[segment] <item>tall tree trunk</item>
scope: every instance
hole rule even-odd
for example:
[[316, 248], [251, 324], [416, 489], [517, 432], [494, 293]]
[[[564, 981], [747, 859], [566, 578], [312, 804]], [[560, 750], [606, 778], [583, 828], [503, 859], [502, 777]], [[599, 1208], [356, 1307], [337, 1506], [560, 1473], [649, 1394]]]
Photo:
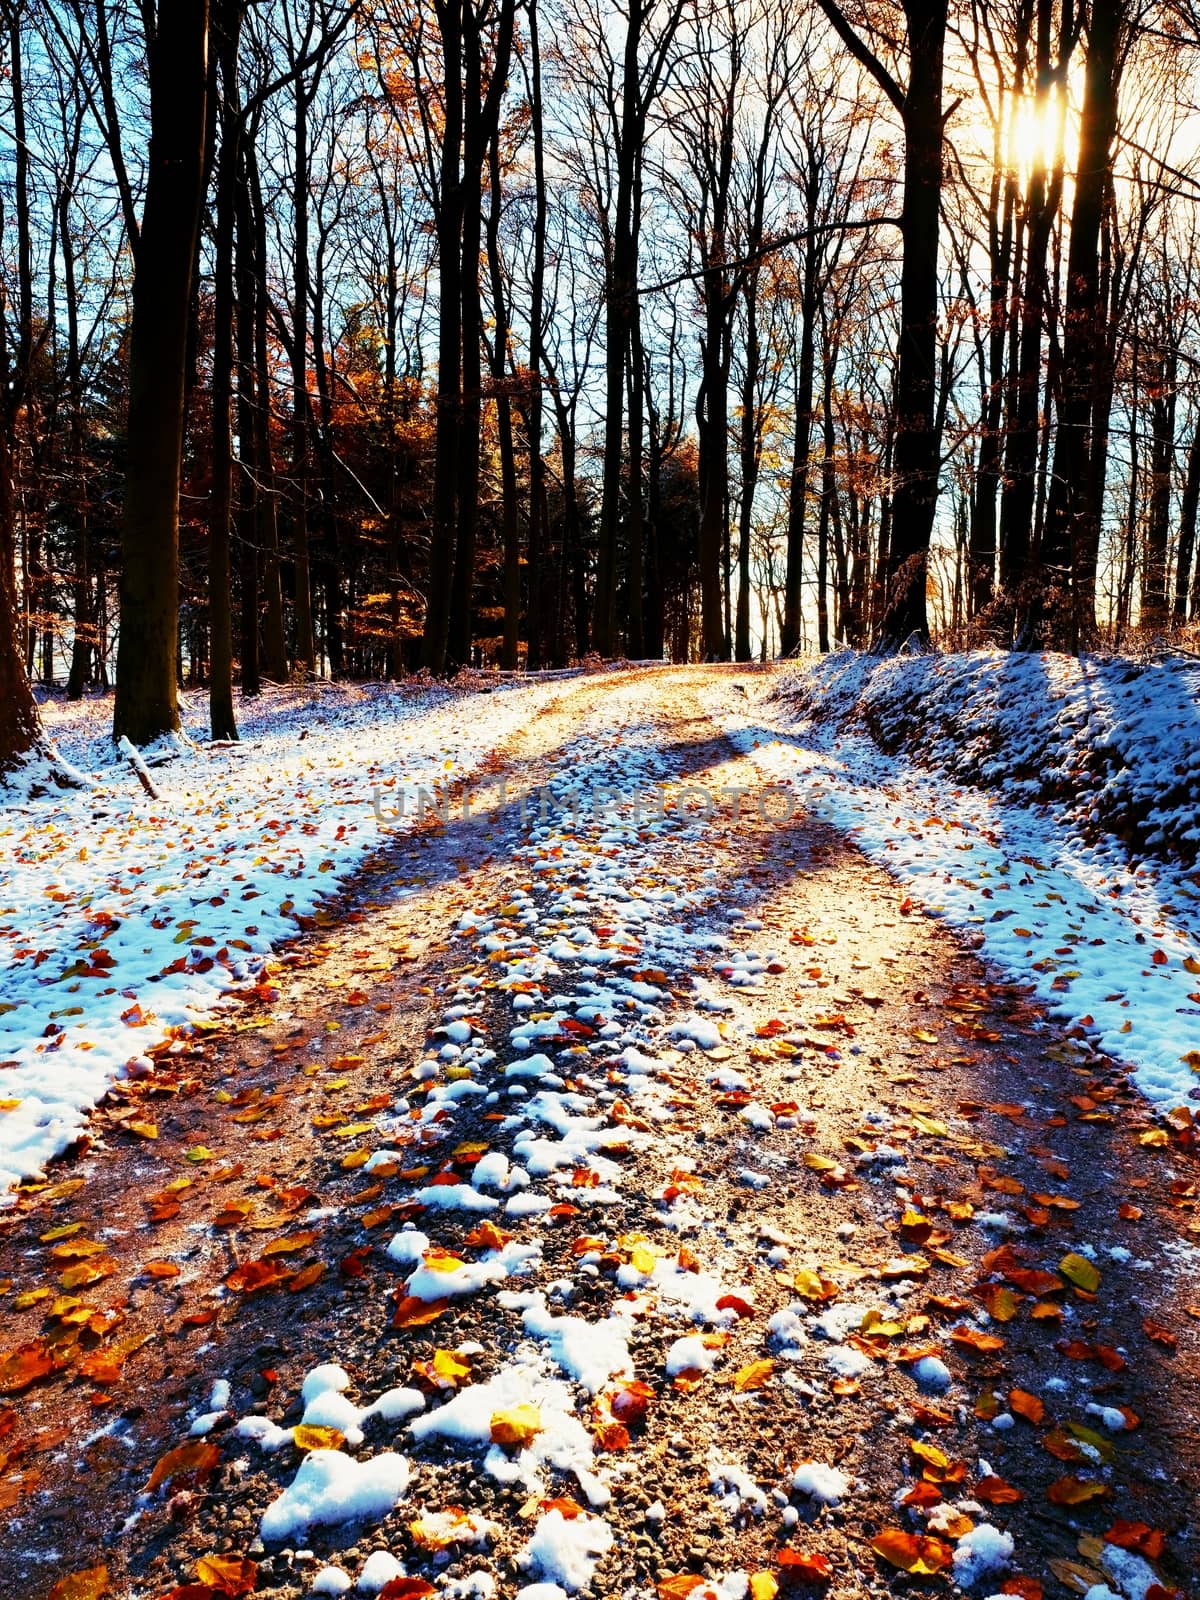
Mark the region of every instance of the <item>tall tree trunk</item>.
[[257, 413], [255, 333], [258, 310], [255, 276], [253, 211], [244, 137], [239, 142], [235, 205], [236, 237], [235, 278], [237, 306], [237, 425], [239, 452], [237, 527], [241, 592], [240, 645], [240, 691], [244, 700], [260, 693], [259, 631], [259, 557], [257, 529], [260, 518], [257, 453]]
[[[792, 464], [789, 487], [786, 556], [784, 613], [780, 650], [784, 657], [794, 654], [801, 643], [804, 552], [814, 385], [817, 302], [817, 239], [811, 231], [804, 250], [801, 301], [801, 335], [796, 387]], [[820, 175], [810, 168], [808, 191], [810, 196], [807, 215], [810, 229], [815, 215], [816, 198], [814, 186]]]
[[75, 526], [75, 558], [73, 578], [73, 634], [71, 660], [67, 683], [67, 697], [72, 700], [81, 699], [85, 686], [93, 681], [92, 665], [95, 641], [90, 566], [90, 512], [85, 453], [84, 402], [79, 331], [79, 312], [75, 246], [70, 224], [71, 191], [65, 186], [60, 197], [60, 237], [63, 260], [67, 327], [67, 381], [69, 413], [69, 467], [72, 483], [70, 499]]
[[[1181, 626], [1189, 620], [1189, 590], [1196, 546], [1197, 512], [1200, 507], [1200, 423], [1196, 423], [1188, 453], [1180, 513], [1180, 526], [1173, 616], [1176, 625]], [[1195, 570], [1200, 574], [1200, 563]]]
[[[530, 666], [540, 665], [542, 658], [543, 613], [540, 574], [548, 530], [545, 517], [545, 467], [542, 454], [543, 384], [546, 246], [548, 207], [545, 167], [544, 128], [538, 0], [528, 0], [530, 71], [530, 110], [534, 160], [534, 212], [533, 257], [531, 280], [529, 365], [531, 384], [528, 406], [529, 487], [528, 584], [527, 628]], [[573, 503], [575, 487], [573, 480], [563, 487]], [[515, 584], [515, 604], [520, 604], [519, 566]], [[575, 531], [568, 520], [564, 542]], [[560, 640], [556, 654], [561, 654], [560, 629], [554, 629]], [[506, 646], [508, 634], [506, 611]]]
[[124, 521], [122, 528], [121, 627], [113, 733], [141, 745], [179, 728], [176, 671], [178, 623], [178, 519], [189, 307], [204, 177], [209, 0], [177, 0], [161, 11], [150, 55], [151, 127], [145, 206], [133, 285]]
[[1108, 423], [1096, 414], [1098, 364], [1105, 338], [1106, 307], [1100, 292], [1099, 253], [1101, 226], [1109, 189], [1120, 75], [1117, 50], [1124, 0], [1094, 0], [1091, 14], [1080, 128], [1078, 166], [1069, 245], [1060, 402], [1037, 599], [1031, 618], [1029, 643], [1040, 633], [1052, 645], [1078, 650], [1089, 642], [1095, 627], [1095, 582], [1099, 547], [1100, 507], [1091, 470], [1096, 428]]
[[832, 404], [834, 353], [826, 335], [823, 353], [821, 494], [817, 534], [817, 593], [818, 649], [822, 655], [830, 651], [830, 634], [828, 597], [829, 577], [829, 545], [830, 525], [836, 509], [835, 504], [836, 489], [834, 471], [835, 434]]
[[1171, 331], [1165, 330], [1164, 347], [1159, 354], [1155, 390], [1150, 406], [1152, 427], [1151, 472], [1141, 603], [1141, 625], [1147, 630], [1162, 631], [1168, 622], [1168, 548], [1175, 438], [1176, 386], [1176, 351], [1170, 343]]
[[482, 419], [482, 312], [479, 278], [482, 237], [482, 167], [484, 130], [482, 124], [482, 40], [474, 0], [468, 0], [463, 12], [464, 134], [461, 296], [461, 396], [458, 432], [457, 509], [446, 666], [451, 669], [470, 664], [476, 535], [478, 526]]
[[937, 277], [943, 133], [942, 90], [946, 0], [908, 0], [910, 78], [905, 101], [905, 158], [902, 221], [901, 321], [896, 393], [895, 480], [888, 578], [891, 590], [881, 627], [882, 641], [898, 645], [914, 633], [921, 641], [927, 637], [926, 592], [928, 555], [938, 488], [938, 461], [934, 423], [938, 287]]
[[300, 70], [295, 79], [293, 189], [294, 226], [292, 392], [292, 470], [294, 504], [292, 533], [295, 600], [295, 660], [306, 673], [313, 673], [317, 664], [313, 623], [308, 516], [310, 454], [308, 377], [309, 257], [309, 181], [308, 120], [310, 93]]
[[269, 295], [267, 283], [266, 216], [254, 140], [249, 138], [245, 146], [251, 206], [253, 211], [255, 408], [253, 417], [255, 474], [257, 479], [255, 529], [262, 560], [262, 579], [265, 596], [264, 658], [267, 675], [275, 683], [285, 683], [289, 672], [280, 569], [278, 499], [270, 425], [271, 397], [268, 334]]
[[969, 562], [970, 574], [969, 591], [971, 616], [978, 616], [990, 605], [994, 590], [997, 554], [997, 501], [1002, 479], [1004, 374], [1015, 203], [1015, 180], [1011, 172], [1004, 172], [1000, 158], [1000, 125], [998, 119], [993, 177], [989, 193], [988, 222], [990, 271], [987, 352], [987, 384], [982, 404], [980, 449], [971, 507]]
[[27, 392], [32, 352], [32, 258], [28, 172], [29, 154], [25, 131], [25, 106], [20, 8], [6, 3], [3, 14], [9, 42], [9, 65], [14, 125], [14, 166], [18, 291], [16, 350], [8, 348], [8, 318], [0, 315], [0, 773], [8, 770], [40, 740], [40, 721], [23, 657], [16, 585], [16, 508], [14, 480], [17, 423]]
[[628, 413], [628, 544], [627, 653], [633, 660], [644, 657], [644, 370], [643, 365], [640, 305], [635, 301], [630, 330]]
[[444, 671], [449, 633], [456, 525], [462, 371], [462, 231], [464, 196], [461, 153], [464, 116], [462, 73], [464, 0], [435, 0], [443, 63], [443, 104], [439, 202], [436, 220], [439, 306], [436, 426], [430, 560], [422, 651], [423, 666], [437, 675]]
[[[494, 324], [491, 369], [496, 395], [497, 432], [501, 471], [501, 516], [503, 563], [503, 628], [500, 664], [506, 670], [514, 670], [518, 663], [521, 591], [520, 548], [512, 402], [506, 387], [509, 371], [509, 333], [507, 297], [500, 252], [499, 234], [502, 206], [499, 136], [497, 131], [489, 146], [489, 208], [486, 236]], [[530, 547], [534, 545], [533, 518], [540, 515], [531, 502]], [[535, 665], [534, 639], [529, 638], [530, 666]], [[531, 467], [535, 450], [531, 441]]]
[[238, 71], [242, 0], [218, 0], [214, 29], [220, 88], [215, 241], [213, 266], [214, 288], [211, 399], [211, 487], [209, 505], [209, 559], [208, 582], [210, 653], [209, 695], [211, 736], [214, 740], [236, 740], [238, 736], [233, 706], [232, 669], [231, 521], [233, 466], [232, 409], [234, 290], [234, 242], [240, 135]]
[[644, 0], [631, 0], [625, 37], [621, 102], [621, 134], [616, 153], [617, 177], [611, 260], [607, 266], [605, 292], [606, 353], [605, 358], [605, 413], [600, 514], [592, 633], [596, 650], [607, 658], [617, 649], [616, 626], [617, 548], [624, 441], [624, 412], [632, 317], [637, 285], [639, 219], [635, 212], [635, 180], [645, 135], [644, 110], [641, 95], [640, 51], [643, 26], [648, 8]]
[[738, 592], [736, 613], [734, 657], [738, 661], [750, 661], [752, 657], [750, 633], [751, 537], [758, 468], [758, 384], [761, 353], [758, 329], [758, 275], [751, 272], [744, 293], [746, 312], [746, 343], [741, 402], [740, 449], [741, 496], [739, 510], [738, 547]]
[[23, 660], [19, 637], [19, 622], [13, 582], [14, 565], [11, 540], [14, 512], [12, 498], [12, 462], [7, 433], [0, 433], [0, 775], [14, 766], [40, 739], [40, 720]]

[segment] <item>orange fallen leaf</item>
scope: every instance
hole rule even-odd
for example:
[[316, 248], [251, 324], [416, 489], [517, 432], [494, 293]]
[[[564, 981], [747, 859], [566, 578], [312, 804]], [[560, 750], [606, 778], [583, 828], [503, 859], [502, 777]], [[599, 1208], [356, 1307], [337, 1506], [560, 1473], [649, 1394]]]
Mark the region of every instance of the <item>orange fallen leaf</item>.
[[199, 1581], [230, 1600], [253, 1592], [257, 1581], [257, 1564], [247, 1558], [210, 1555], [199, 1559], [196, 1564], [196, 1574]]
[[979, 1480], [974, 1491], [975, 1498], [993, 1505], [1013, 1504], [1023, 1500], [1024, 1496], [1022, 1491], [996, 1475], [990, 1475]]
[[1015, 1388], [1009, 1393], [1009, 1404], [1012, 1411], [1034, 1425], [1040, 1424], [1045, 1418], [1045, 1405], [1039, 1397], [1021, 1389]]
[[703, 1586], [705, 1581], [701, 1576], [694, 1574], [678, 1574], [659, 1581], [656, 1585], [657, 1594], [660, 1600], [688, 1600], [695, 1590]]
[[1165, 1542], [1165, 1533], [1142, 1522], [1132, 1522], [1117, 1518], [1112, 1527], [1102, 1536], [1107, 1543], [1136, 1553], [1154, 1562], [1161, 1556]]
[[164, 1484], [185, 1478], [199, 1486], [208, 1480], [221, 1458], [221, 1452], [216, 1445], [201, 1439], [189, 1442], [170, 1450], [157, 1462], [146, 1485], [146, 1492], [154, 1492]]
[[912, 1575], [934, 1575], [946, 1569], [952, 1563], [953, 1553], [949, 1545], [935, 1538], [913, 1534], [901, 1529], [884, 1529], [872, 1540], [871, 1549], [894, 1567]]
[[236, 1267], [225, 1279], [226, 1286], [237, 1293], [253, 1294], [271, 1289], [288, 1280], [291, 1274], [287, 1269], [265, 1260], [251, 1260]]
[[996, 1352], [1003, 1348], [1004, 1340], [997, 1336], [983, 1333], [963, 1325], [951, 1330], [950, 1340], [957, 1345], [968, 1348], [982, 1354]]
[[55, 1359], [47, 1345], [41, 1341], [35, 1341], [16, 1348], [0, 1357], [0, 1394], [18, 1394], [56, 1369]]
[[1071, 1476], [1065, 1476], [1055, 1481], [1047, 1491], [1047, 1498], [1053, 1504], [1074, 1506], [1105, 1495], [1109, 1491], [1103, 1483]]
[[793, 1550], [785, 1547], [779, 1551], [779, 1560], [782, 1574], [786, 1579], [821, 1584], [828, 1582], [833, 1576], [832, 1568], [828, 1557], [821, 1553], [813, 1553]]
[[47, 1600], [98, 1600], [102, 1596], [111, 1592], [107, 1567], [103, 1564], [83, 1570], [65, 1577], [57, 1582], [48, 1593]]
[[412, 1296], [400, 1296], [396, 1302], [391, 1325], [395, 1328], [403, 1328], [425, 1326], [435, 1321], [444, 1314], [450, 1303], [448, 1299], [428, 1301]]

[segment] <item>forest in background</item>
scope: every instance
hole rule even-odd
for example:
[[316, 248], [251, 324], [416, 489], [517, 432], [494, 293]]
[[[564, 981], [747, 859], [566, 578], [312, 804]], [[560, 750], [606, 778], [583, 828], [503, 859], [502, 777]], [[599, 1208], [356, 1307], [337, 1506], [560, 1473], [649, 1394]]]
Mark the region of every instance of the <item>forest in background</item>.
[[1193, 104], [1200, 19], [1184, 0], [265, 0], [0, 0], [0, 765], [39, 742], [33, 684], [116, 688], [115, 731], [143, 744], [178, 727], [178, 685], [208, 688], [213, 738], [236, 737], [236, 699], [295, 674], [382, 678], [482, 663], [539, 668], [597, 656], [739, 661], [839, 644], [895, 649], [911, 640], [1075, 649], [1167, 634], [1200, 610], [1196, 531], [1200, 492], [1200, 110]]

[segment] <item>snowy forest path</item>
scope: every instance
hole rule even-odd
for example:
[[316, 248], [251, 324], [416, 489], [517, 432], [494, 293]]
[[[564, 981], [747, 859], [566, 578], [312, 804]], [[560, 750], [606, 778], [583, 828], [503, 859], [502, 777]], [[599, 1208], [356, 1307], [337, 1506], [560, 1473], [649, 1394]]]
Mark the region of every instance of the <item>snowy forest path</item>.
[[[1019, 1575], [1051, 1597], [1105, 1577], [1116, 1593], [1148, 1555], [1167, 1585], [1196, 1571], [1200, 1324], [1180, 1314], [1195, 1292], [1194, 1169], [1140, 1136], [1143, 1107], [1120, 1069], [1045, 1017], [833, 830], [789, 809], [709, 713], [737, 674], [695, 668], [576, 678], [501, 751], [464, 814], [388, 835], [328, 927], [300, 940], [222, 1020], [123, 1105], [155, 1104], [157, 1140], [113, 1124], [0, 1221], [0, 1277], [14, 1280], [0, 1379], [0, 1596], [43, 1596], [64, 1575], [104, 1564], [115, 1595], [159, 1595], [197, 1580], [197, 1559], [253, 1561], [260, 1590], [302, 1596], [325, 1561], [357, 1574], [372, 1551], [388, 1549], [410, 1579], [443, 1585], [485, 1573], [504, 1597], [539, 1578], [598, 1595], [643, 1593], [692, 1572], [726, 1597], [748, 1573], [842, 1599], [916, 1592], [902, 1565], [923, 1559], [986, 1596]], [[336, 1363], [364, 1407], [395, 1384], [424, 1394], [423, 1434], [376, 1414], [338, 1441], [356, 1460], [393, 1445], [411, 1461], [412, 1479], [387, 1515], [348, 1524], [324, 1515], [264, 1541], [261, 1517], [297, 1475], [299, 1444], [248, 1419], [299, 1424], [304, 1375]], [[520, 1397], [525, 1383], [545, 1419], [559, 1404], [595, 1438], [595, 1463], [581, 1465], [565, 1421], [555, 1456], [518, 1451], [508, 1472], [500, 1445], [429, 1424], [473, 1392]], [[547, 792], [547, 807], [500, 798], [498, 779]], [[553, 1516], [591, 1532], [554, 1543]], [[435, 1366], [437, 1351], [463, 1351], [453, 1378]]]

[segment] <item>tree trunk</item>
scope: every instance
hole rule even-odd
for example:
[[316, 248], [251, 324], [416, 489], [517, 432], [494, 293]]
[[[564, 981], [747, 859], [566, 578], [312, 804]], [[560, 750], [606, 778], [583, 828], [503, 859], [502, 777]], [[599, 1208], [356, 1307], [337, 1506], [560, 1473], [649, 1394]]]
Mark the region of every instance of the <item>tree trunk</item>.
[[441, 38], [443, 66], [443, 106], [439, 201], [436, 223], [439, 284], [438, 370], [430, 561], [422, 651], [423, 666], [438, 675], [445, 667], [449, 631], [456, 523], [461, 393], [462, 303], [462, 227], [464, 198], [461, 155], [464, 110], [462, 81], [464, 0], [434, 0]]
[[900, 646], [911, 634], [923, 641], [928, 637], [926, 594], [928, 555], [938, 489], [939, 467], [934, 423], [938, 288], [938, 250], [943, 138], [942, 93], [946, 0], [909, 0], [905, 7], [909, 28], [910, 74], [904, 109], [905, 146], [899, 358], [897, 371], [892, 536], [887, 575], [889, 589], [880, 630], [882, 644]]
[[828, 596], [829, 574], [829, 536], [831, 519], [835, 511], [835, 496], [834, 461], [835, 437], [832, 401], [834, 354], [827, 341], [823, 354], [821, 498], [818, 517], [817, 588], [818, 648], [821, 655], [830, 651], [830, 634]]
[[151, 130], [145, 206], [133, 285], [125, 503], [122, 537], [121, 621], [113, 734], [143, 744], [179, 728], [176, 674], [178, 619], [178, 516], [189, 304], [203, 190], [209, 0], [177, 0], [162, 10], [150, 54]]
[[746, 345], [741, 399], [740, 452], [741, 497], [739, 508], [738, 546], [738, 591], [736, 612], [734, 657], [738, 661], [750, 661], [752, 657], [750, 634], [751, 536], [758, 469], [758, 383], [761, 354], [758, 330], [758, 274], [751, 273], [744, 292], [746, 312]]
[[[494, 324], [491, 370], [496, 393], [498, 447], [500, 456], [502, 496], [501, 514], [503, 565], [503, 628], [500, 663], [505, 670], [514, 670], [518, 663], [521, 593], [520, 549], [512, 401], [505, 387], [509, 372], [509, 340], [508, 307], [500, 253], [499, 234], [502, 206], [499, 134], [489, 142], [489, 209], [486, 236]], [[530, 507], [530, 559], [535, 542], [534, 519], [541, 516], [532, 500]], [[532, 635], [529, 640], [530, 666], [534, 665], [535, 646]], [[531, 477], [534, 446], [530, 443]], [[531, 584], [531, 596], [536, 586], [536, 579]]]
[[237, 312], [237, 406], [239, 453], [237, 528], [241, 590], [240, 649], [240, 690], [243, 699], [253, 698], [260, 693], [259, 631], [259, 556], [257, 530], [260, 517], [257, 451], [257, 412], [255, 334], [258, 312], [255, 276], [253, 210], [244, 139], [239, 139], [239, 157], [236, 175], [236, 256], [235, 260]]
[[[1168, 548], [1175, 438], [1176, 385], [1176, 352], [1168, 341], [1159, 355], [1155, 392], [1150, 405], [1152, 429], [1151, 470], [1140, 622], [1145, 629], [1161, 632], [1168, 623]], [[1170, 330], [1165, 330], [1166, 341], [1171, 337]]]
[[644, 461], [644, 371], [643, 367], [640, 305], [635, 301], [631, 322], [628, 367], [629, 384], [628, 397], [629, 424], [628, 433], [628, 541], [627, 654], [634, 659], [642, 659], [644, 654], [644, 510], [643, 483]]
[[238, 62], [242, 13], [242, 0], [220, 0], [213, 29], [220, 76], [219, 134], [214, 261], [213, 347], [211, 389], [211, 487], [209, 505], [209, 555], [208, 588], [211, 662], [209, 689], [211, 739], [236, 740], [238, 736], [233, 706], [232, 672], [231, 519], [233, 467], [232, 408], [234, 289], [234, 244], [240, 115], [238, 84]]
[[268, 335], [268, 288], [267, 283], [266, 216], [253, 138], [246, 140], [247, 173], [253, 214], [255, 286], [254, 299], [254, 356], [255, 366], [254, 457], [257, 482], [255, 528], [262, 559], [262, 578], [266, 603], [264, 638], [265, 669], [269, 678], [278, 684], [288, 681], [288, 661], [280, 570], [278, 519], [278, 500], [270, 426], [271, 395]]
[[[531, 380], [527, 419], [529, 458], [528, 613], [529, 666], [540, 665], [542, 658], [543, 613], [540, 574], [547, 534], [545, 514], [545, 468], [542, 451], [544, 319], [547, 217], [548, 213], [544, 144], [544, 128], [538, 0], [529, 0], [530, 111], [534, 158], [534, 227], [531, 283], [529, 365]], [[520, 580], [518, 566], [514, 587], [514, 603], [519, 606]], [[563, 488], [573, 505], [575, 485], [573, 480]], [[556, 626], [557, 650], [561, 652], [561, 631]], [[568, 517], [566, 537], [575, 533]], [[516, 642], [514, 637], [513, 652], [515, 666]], [[506, 610], [506, 646], [508, 639]]]
[[67, 683], [67, 697], [79, 701], [86, 686], [93, 681], [92, 665], [95, 639], [90, 568], [90, 513], [85, 456], [84, 403], [79, 333], [78, 296], [74, 240], [70, 226], [71, 190], [65, 186], [60, 197], [60, 236], [63, 259], [67, 323], [67, 379], [69, 412], [69, 454], [76, 539], [73, 581], [73, 635], [71, 661]]
[[451, 670], [470, 663], [476, 534], [478, 518], [482, 415], [482, 315], [479, 274], [482, 233], [482, 139], [482, 42], [474, 0], [468, 0], [463, 9], [464, 131], [461, 296], [461, 391], [458, 442], [456, 522], [446, 666]]
[[1109, 187], [1119, 85], [1118, 41], [1123, 0], [1095, 0], [1091, 14], [1080, 130], [1078, 167], [1070, 236], [1062, 359], [1061, 393], [1037, 598], [1031, 617], [1029, 639], [1072, 650], [1086, 646], [1095, 627], [1095, 584], [1100, 532], [1100, 508], [1091, 471], [1096, 428], [1108, 422], [1096, 414], [1098, 363], [1105, 334], [1105, 306], [1099, 292], [1099, 251], [1102, 220]]
[[308, 218], [309, 214], [309, 160], [307, 142], [309, 95], [301, 72], [295, 82], [293, 192], [295, 251], [293, 282], [294, 315], [292, 365], [293, 391], [292, 443], [293, 513], [293, 557], [295, 600], [295, 660], [306, 673], [315, 672], [316, 656], [313, 622], [308, 520], [309, 412], [307, 361], [309, 278]]
[[[805, 244], [801, 300], [801, 337], [796, 389], [792, 466], [789, 486], [784, 611], [780, 653], [786, 657], [795, 653], [800, 646], [804, 558], [804, 550], [814, 386], [817, 301], [817, 240], [811, 232]], [[815, 215], [815, 195], [813, 185], [819, 175], [810, 172], [808, 218], [810, 229]]]
[[1189, 620], [1189, 590], [1196, 545], [1197, 512], [1200, 507], [1200, 421], [1195, 426], [1188, 453], [1180, 513], [1180, 525], [1174, 605], [1174, 622], [1181, 627]]

